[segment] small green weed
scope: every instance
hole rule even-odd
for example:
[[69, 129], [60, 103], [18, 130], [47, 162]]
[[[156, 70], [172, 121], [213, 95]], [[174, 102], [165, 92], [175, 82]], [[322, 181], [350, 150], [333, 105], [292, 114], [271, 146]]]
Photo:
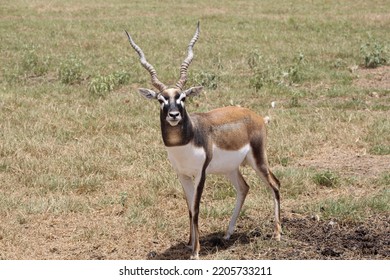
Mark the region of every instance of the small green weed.
[[338, 185], [339, 181], [339, 177], [331, 171], [327, 170], [328, 171], [320, 172], [314, 174], [313, 179], [314, 183], [320, 186], [329, 187], [334, 187]]
[[58, 70], [58, 77], [61, 82], [65, 84], [71, 84], [80, 83], [84, 66], [84, 65], [81, 60], [73, 55], [66, 60], [60, 63], [60, 66]]
[[214, 73], [205, 71], [203, 71], [196, 73], [194, 76], [194, 84], [200, 85], [205, 87], [205, 88], [213, 90], [217, 89], [218, 85], [219, 79], [218, 75]]
[[384, 65], [388, 62], [388, 56], [386, 48], [380, 43], [372, 39], [371, 40], [371, 41], [361, 45], [360, 50], [361, 55], [363, 56], [364, 62], [365, 67], [370, 68], [375, 68]]
[[115, 89], [121, 85], [128, 83], [130, 79], [130, 75], [128, 72], [121, 70], [123, 71], [117, 71], [109, 75], [100, 75], [93, 78], [90, 82], [88, 86], [88, 91], [92, 94], [96, 96], [102, 97], [104, 96], [109, 92]]
[[34, 46], [30, 46], [25, 49], [22, 59], [21, 66], [21, 71], [26, 74], [28, 75], [39, 76], [45, 75], [48, 71], [49, 70], [50, 58], [48, 57], [41, 57], [37, 54], [36, 47]]
[[278, 83], [277, 82], [279, 74], [275, 70], [270, 67], [270, 63], [266, 62], [258, 50], [255, 50], [249, 54], [247, 60], [249, 68], [252, 70], [253, 74], [250, 80], [250, 86], [256, 89], [256, 91], [259, 90], [266, 85]]
[[277, 83], [277, 74], [274, 72], [269, 68], [262, 68], [264, 69], [257, 68], [254, 73], [252, 77], [250, 79], [250, 86], [254, 88], [257, 91], [264, 87], [264, 86]]
[[250, 82], [251, 87], [253, 87], [257, 90], [261, 89], [263, 86], [270, 85], [283, 86], [281, 85], [289, 86], [303, 81], [302, 66], [304, 63], [304, 54], [300, 53], [294, 58], [292, 64], [286, 67], [284, 66], [271, 66], [278, 64], [266, 62], [257, 50], [255, 50], [249, 54], [247, 61], [250, 68], [253, 72]]
[[282, 71], [282, 79], [281, 77], [282, 82], [288, 85], [289, 85], [301, 82], [303, 80], [302, 71], [301, 69], [303, 64], [304, 64], [305, 60], [304, 54], [300, 53], [293, 59], [293, 62], [288, 68], [286, 71]]

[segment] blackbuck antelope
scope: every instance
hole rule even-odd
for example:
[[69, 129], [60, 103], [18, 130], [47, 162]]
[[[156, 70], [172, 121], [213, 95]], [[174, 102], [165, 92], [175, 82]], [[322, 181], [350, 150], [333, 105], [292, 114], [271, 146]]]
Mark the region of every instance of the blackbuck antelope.
[[196, 31], [188, 46], [188, 53], [180, 68], [180, 78], [174, 87], [168, 87], [160, 81], [153, 66], [147, 62], [144, 54], [140, 47], [136, 45], [131, 36], [126, 32], [129, 41], [134, 50], [138, 53], [142, 66], [150, 73], [152, 84], [158, 91], [141, 88], [139, 90], [140, 94], [149, 99], [156, 99], [160, 104], [160, 118], [162, 137], [168, 153], [168, 157], [183, 187], [189, 212], [190, 226], [190, 232], [189, 245], [192, 249], [191, 259], [198, 259], [200, 250], [198, 222], [200, 202], [205, 183], [206, 174], [224, 174], [235, 187], [237, 194], [235, 206], [226, 234], [224, 238], [228, 240], [233, 233], [237, 219], [249, 189], [239, 169], [242, 164], [248, 163], [264, 181], [272, 191], [274, 202], [275, 221], [274, 238], [280, 240], [281, 233], [279, 181], [271, 171], [268, 164], [266, 152], [266, 132], [265, 121], [262, 117], [247, 109], [238, 107], [229, 107], [219, 108], [206, 113], [188, 113], [185, 107], [186, 98], [198, 95], [203, 90], [201, 86], [184, 89], [187, 79], [187, 70], [193, 58], [193, 48], [200, 35], [199, 21]]

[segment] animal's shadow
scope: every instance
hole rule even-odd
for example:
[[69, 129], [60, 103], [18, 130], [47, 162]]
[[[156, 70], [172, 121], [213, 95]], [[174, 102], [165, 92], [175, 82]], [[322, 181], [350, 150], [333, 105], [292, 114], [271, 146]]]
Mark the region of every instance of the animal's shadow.
[[[223, 239], [224, 232], [218, 232], [207, 235], [200, 238], [201, 249], [199, 253], [200, 257], [209, 255], [214, 254], [219, 251], [224, 251], [235, 245], [242, 245], [249, 244], [254, 239], [259, 237], [265, 239], [269, 239], [272, 237], [268, 235], [263, 236], [259, 229], [255, 229], [249, 232], [238, 232], [232, 235], [229, 240]], [[151, 252], [147, 255], [148, 259], [161, 260], [170, 260], [174, 259], [179, 260], [188, 260], [191, 254], [191, 250], [184, 241], [173, 245], [162, 253]]]

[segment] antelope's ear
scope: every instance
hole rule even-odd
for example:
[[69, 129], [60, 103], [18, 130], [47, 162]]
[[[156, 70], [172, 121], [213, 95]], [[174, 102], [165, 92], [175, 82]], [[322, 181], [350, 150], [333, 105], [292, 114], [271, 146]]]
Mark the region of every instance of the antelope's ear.
[[153, 99], [157, 98], [157, 93], [152, 90], [143, 88], [139, 88], [138, 90], [141, 95], [148, 99]]
[[184, 91], [185, 95], [189, 97], [196, 96], [202, 91], [203, 87], [204, 86], [198, 86], [196, 87], [192, 87]]

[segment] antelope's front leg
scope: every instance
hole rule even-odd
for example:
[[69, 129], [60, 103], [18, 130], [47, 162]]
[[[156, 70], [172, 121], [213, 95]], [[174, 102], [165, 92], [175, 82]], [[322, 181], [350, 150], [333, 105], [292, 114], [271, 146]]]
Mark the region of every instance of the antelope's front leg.
[[178, 177], [183, 188], [185, 195], [188, 209], [189, 213], [190, 231], [190, 235], [189, 240], [187, 246], [193, 249], [193, 237], [192, 230], [193, 232], [192, 221], [192, 213], [191, 208], [192, 210], [192, 204], [194, 196], [194, 185], [193, 180], [191, 177], [184, 175], [178, 174]]
[[192, 204], [191, 212], [192, 214], [191, 225], [192, 247], [192, 252], [191, 259], [199, 259], [200, 244], [199, 239], [199, 230], [198, 225], [199, 213], [199, 209], [201, 198], [203, 192], [205, 181], [206, 176], [205, 172], [205, 168], [195, 179], [195, 190], [193, 199]]

